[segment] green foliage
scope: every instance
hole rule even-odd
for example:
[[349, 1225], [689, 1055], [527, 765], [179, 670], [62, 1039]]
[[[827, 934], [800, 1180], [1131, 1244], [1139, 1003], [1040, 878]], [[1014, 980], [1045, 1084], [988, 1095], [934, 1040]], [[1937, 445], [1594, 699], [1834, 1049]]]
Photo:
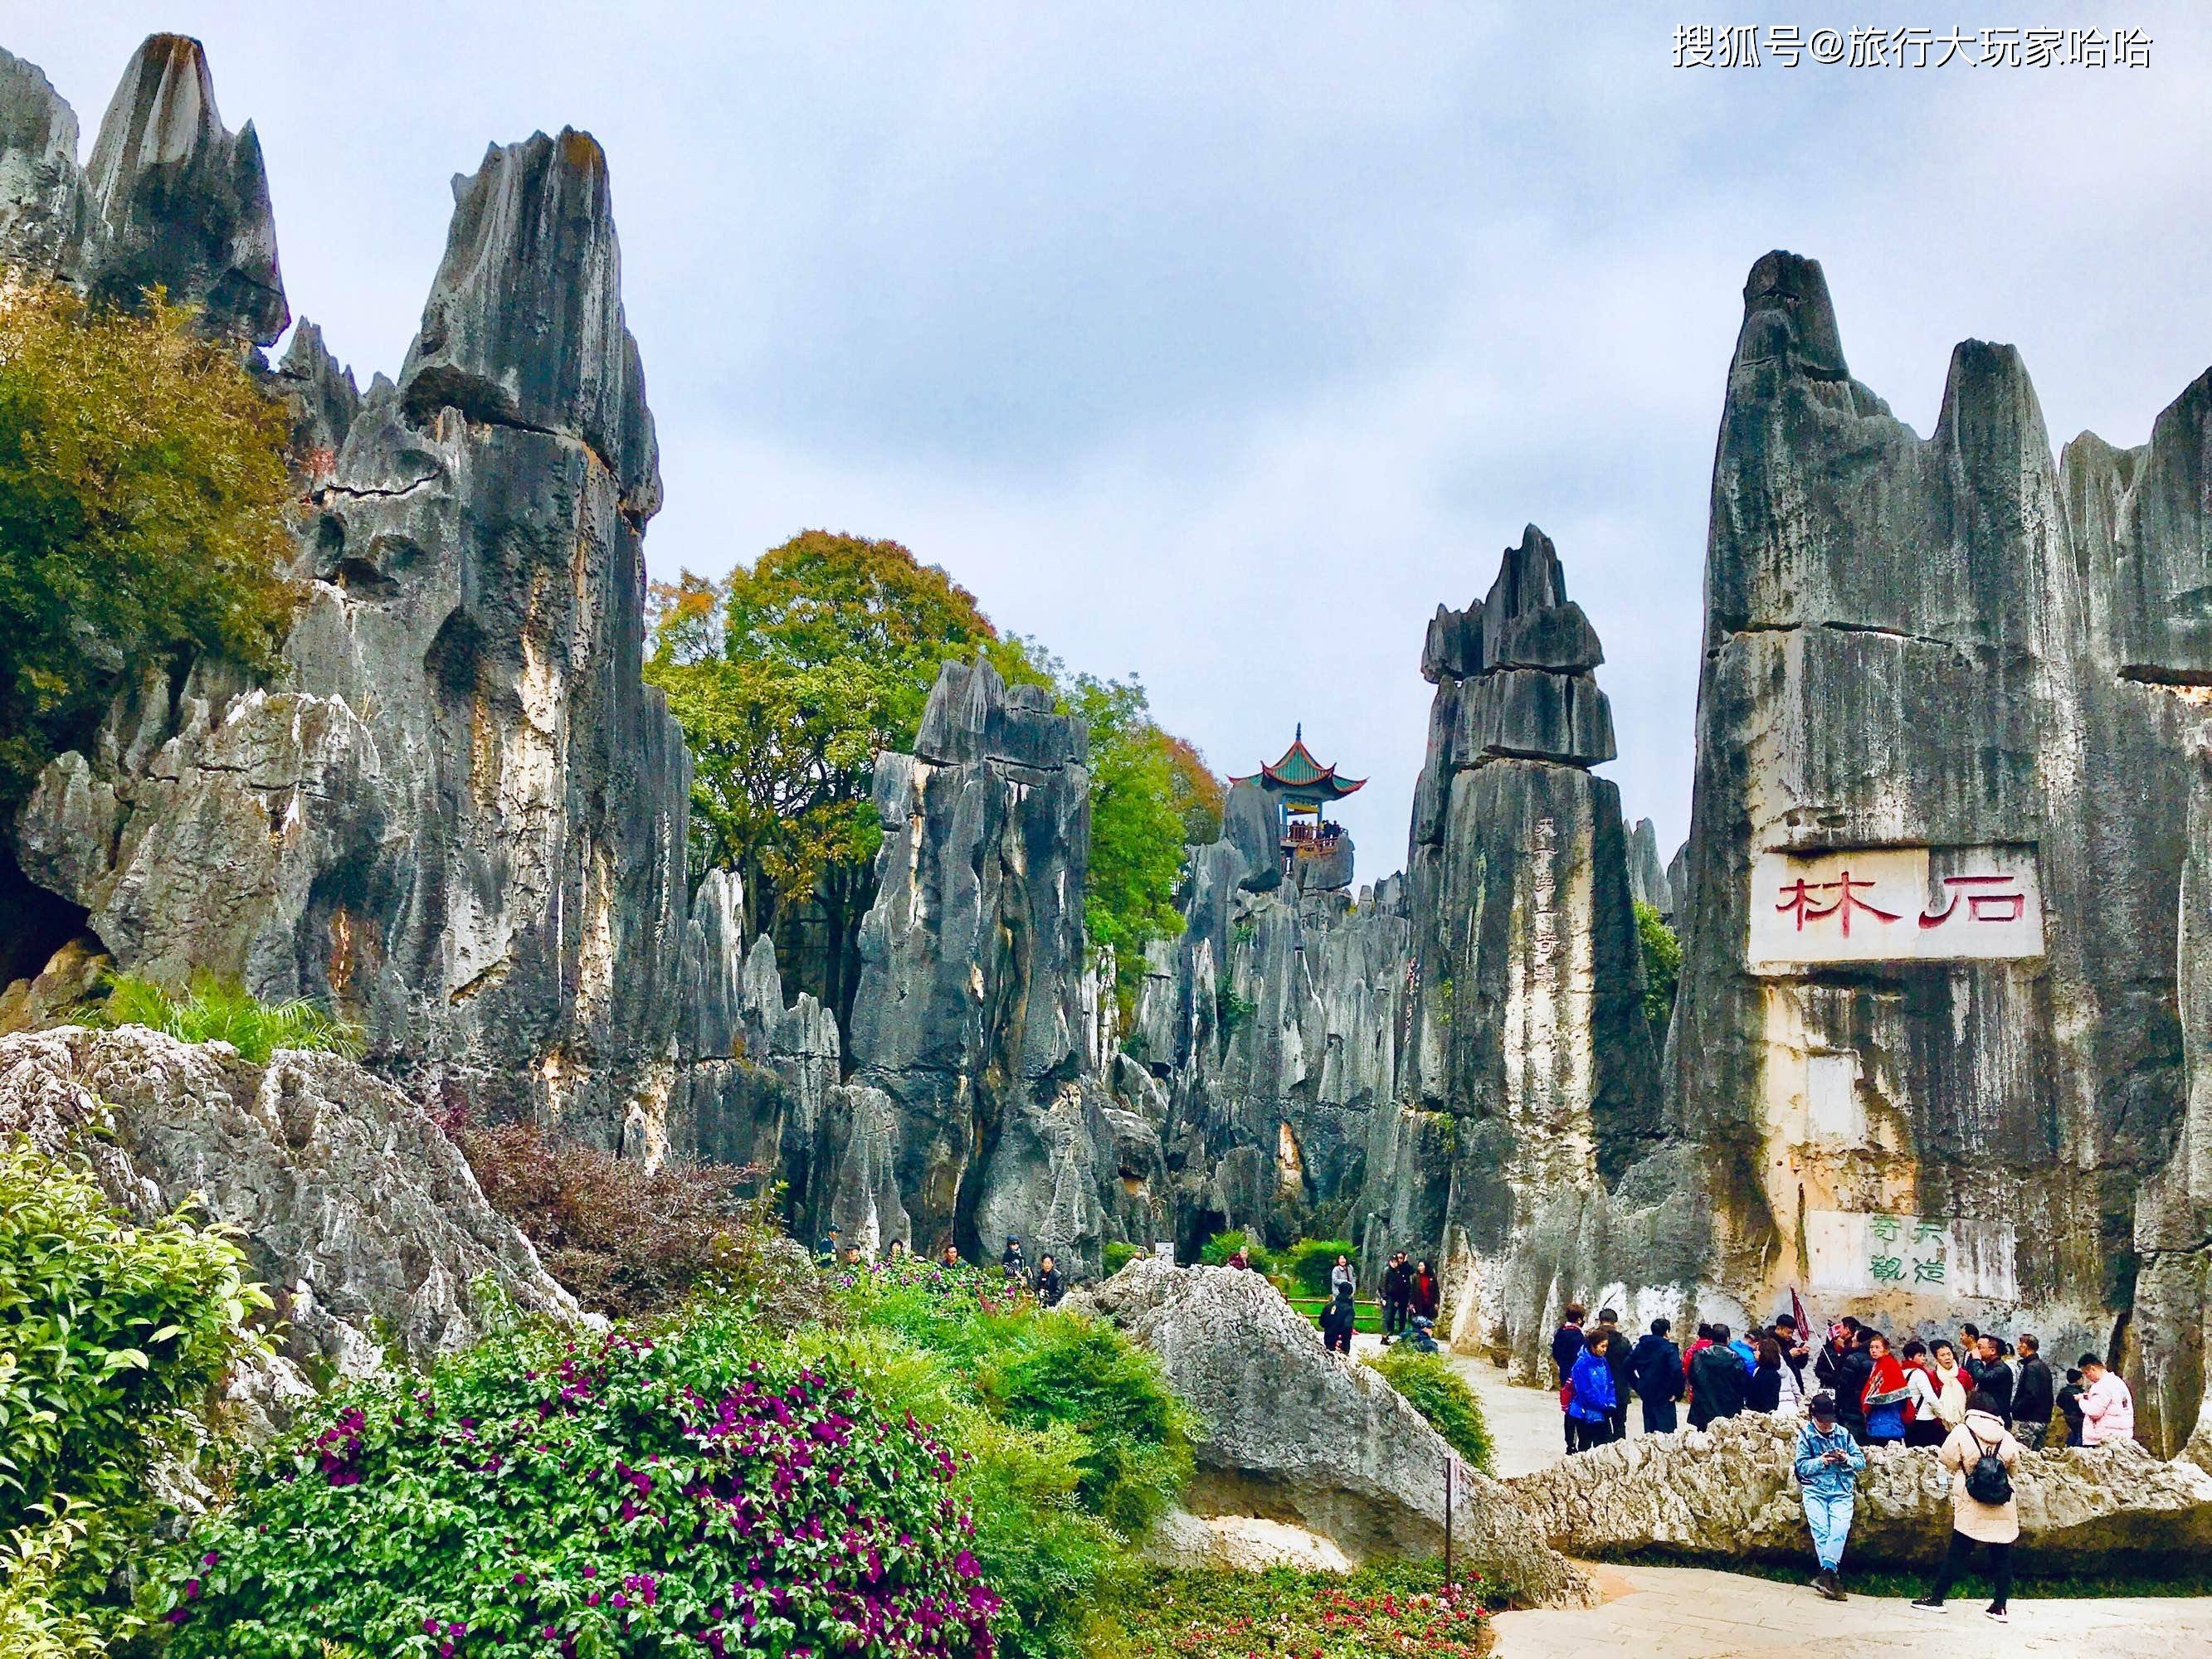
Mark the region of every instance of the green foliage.
[[984, 654], [1019, 678], [1035, 678], [962, 586], [896, 543], [807, 530], [716, 584], [685, 572], [677, 585], [657, 589], [653, 647], [645, 678], [665, 690], [695, 757], [694, 825], [699, 867], [736, 867], [766, 899], [806, 899], [830, 871], [865, 869], [881, 836], [868, 803], [876, 751], [910, 748], [942, 661]]
[[103, 1026], [143, 1025], [187, 1042], [223, 1042], [231, 1044], [246, 1061], [262, 1066], [279, 1048], [319, 1050], [355, 1057], [362, 1051], [362, 1030], [304, 999], [272, 1005], [258, 1000], [237, 983], [204, 974], [193, 975], [188, 994], [180, 1000], [155, 981], [122, 974], [107, 979], [106, 1000], [87, 1011], [91, 1023]]
[[938, 1425], [963, 1455], [960, 1496], [975, 1514], [975, 1550], [990, 1582], [1008, 1596], [1015, 1620], [1006, 1639], [1015, 1654], [1073, 1656], [1084, 1639], [1090, 1606], [1127, 1566], [1126, 1545], [1144, 1534], [1180, 1490], [1190, 1470], [1189, 1422], [1152, 1359], [1111, 1329], [1071, 1313], [1046, 1310], [994, 1272], [904, 1261], [831, 1275], [839, 1330], [817, 1338], [865, 1376], [872, 1397]]
[[1321, 1297], [1332, 1295], [1331, 1274], [1340, 1255], [1348, 1261], [1356, 1259], [1352, 1243], [1339, 1239], [1302, 1239], [1274, 1256], [1275, 1267], [1306, 1294]]
[[1138, 678], [1115, 682], [1079, 674], [1066, 682], [1060, 693], [1066, 709], [1084, 719], [1089, 728], [1092, 789], [1090, 855], [1084, 916], [1091, 943], [1113, 949], [1119, 983], [1132, 994], [1141, 980], [1145, 944], [1182, 933], [1185, 922], [1174, 901], [1184, 865], [1185, 811], [1192, 796], [1188, 769], [1179, 769], [1176, 744], [1152, 721], [1147, 696]]
[[244, 1328], [250, 1315], [270, 1302], [243, 1274], [246, 1257], [226, 1228], [201, 1224], [183, 1211], [140, 1226], [109, 1205], [88, 1176], [20, 1145], [0, 1152], [0, 1528], [15, 1530], [62, 1502], [115, 1507], [136, 1503], [147, 1462], [169, 1432], [179, 1408], [198, 1401], [252, 1342]]
[[[969, 1520], [951, 1501], [958, 1470], [947, 1447], [858, 1393], [852, 1374], [822, 1355], [809, 1363], [769, 1339], [734, 1304], [696, 1303], [679, 1320], [596, 1336], [535, 1322], [513, 1327], [422, 1376], [380, 1377], [319, 1403], [299, 1431], [246, 1468], [231, 1508], [204, 1523], [155, 1576], [149, 1597], [174, 1628], [173, 1659], [311, 1655], [325, 1641], [380, 1655], [507, 1656], [839, 1652], [860, 1644], [872, 1613], [884, 1628], [867, 1650], [880, 1656], [980, 1653], [1008, 1616], [968, 1547]], [[924, 1605], [933, 1596], [951, 1612], [931, 1644], [921, 1628]]]
[[1224, 969], [1217, 979], [1215, 1004], [1217, 1026], [1224, 1042], [1232, 1040], [1237, 1033], [1249, 1024], [1257, 1011], [1255, 1003], [1237, 994], [1231, 974]]
[[775, 1188], [754, 1190], [759, 1171], [671, 1158], [654, 1167], [574, 1142], [550, 1142], [533, 1122], [479, 1127], [457, 1121], [447, 1126], [490, 1202], [530, 1237], [546, 1268], [589, 1310], [622, 1317], [665, 1311], [696, 1292], [716, 1288], [748, 1299], [763, 1324], [784, 1329], [815, 1310], [817, 1279], [800, 1252], [776, 1249]]
[[1272, 1258], [1262, 1243], [1242, 1230], [1230, 1230], [1214, 1233], [1201, 1248], [1200, 1261], [1206, 1266], [1225, 1266], [1237, 1251], [1243, 1250], [1251, 1268], [1265, 1274], [1272, 1270]]
[[282, 405], [258, 391], [234, 352], [193, 335], [189, 312], [155, 296], [137, 313], [93, 309], [60, 284], [19, 282], [0, 295], [0, 808], [21, 798], [47, 758], [82, 743], [116, 690], [137, 665], [204, 648], [257, 667], [273, 662], [297, 593], [282, 574], [293, 551], [284, 518], [290, 489], [283, 454], [289, 426]]
[[17, 1527], [0, 1541], [0, 1652], [15, 1659], [99, 1659], [106, 1648], [93, 1620], [70, 1606], [76, 1559], [89, 1528], [89, 1520], [81, 1510], [60, 1506], [39, 1524]]
[[1492, 1467], [1492, 1443], [1480, 1402], [1465, 1381], [1441, 1354], [1413, 1351], [1401, 1345], [1393, 1346], [1364, 1362], [1377, 1369], [1474, 1469], [1489, 1474]]
[[1643, 1008], [1656, 1047], [1663, 1049], [1680, 977], [1681, 951], [1678, 938], [1653, 907], [1638, 900], [1633, 906], [1644, 975]]
[[1109, 1241], [1102, 1248], [1103, 1264], [1105, 1273], [1109, 1277], [1117, 1273], [1131, 1261], [1149, 1253], [1138, 1245], [1121, 1241]]
[[1117, 1628], [1098, 1648], [1099, 1659], [1252, 1659], [1255, 1655], [1295, 1656], [1295, 1659], [1372, 1659], [1379, 1654], [1422, 1659], [1480, 1659], [1495, 1644], [1487, 1605], [1504, 1595], [1478, 1575], [1462, 1573], [1449, 1588], [1443, 1583], [1440, 1563], [1381, 1563], [1349, 1576], [1278, 1568], [1260, 1573], [1214, 1570], [1147, 1572], [1132, 1580], [1107, 1610]]

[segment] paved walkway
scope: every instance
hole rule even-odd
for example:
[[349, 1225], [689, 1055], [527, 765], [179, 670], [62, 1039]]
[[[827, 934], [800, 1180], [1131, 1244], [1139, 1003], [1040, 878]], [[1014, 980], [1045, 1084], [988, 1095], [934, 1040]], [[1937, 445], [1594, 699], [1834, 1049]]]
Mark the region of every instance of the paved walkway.
[[1705, 1569], [1601, 1565], [1591, 1568], [1607, 1599], [1594, 1610], [1510, 1612], [1498, 1617], [1496, 1659], [1591, 1659], [1592, 1655], [1632, 1655], [1637, 1659], [1773, 1659], [1780, 1653], [1860, 1659], [1881, 1650], [1927, 1655], [2065, 1656], [2071, 1659], [2155, 1655], [2191, 1659], [2212, 1655], [2212, 1598], [2014, 1601], [2010, 1625], [1999, 1626], [1983, 1617], [1980, 1601], [1954, 1600], [1942, 1613], [1913, 1613], [1902, 1598], [1853, 1597], [1842, 1604], [1827, 1603], [1807, 1588]]
[[[1637, 1659], [1778, 1659], [1778, 1652], [1865, 1659], [1875, 1648], [1954, 1655], [1985, 1653], [2001, 1659], [2062, 1654], [2071, 1659], [2155, 1654], [2185, 1659], [2212, 1659], [2212, 1597], [2014, 1601], [2009, 1625], [1999, 1626], [1983, 1618], [1979, 1600], [1954, 1600], [1942, 1614], [1913, 1613], [1902, 1597], [1854, 1596], [1843, 1604], [1828, 1603], [1807, 1587], [1708, 1569], [1597, 1565], [1589, 1568], [1607, 1598], [1598, 1608], [1577, 1612], [1530, 1611], [1500, 1615], [1497, 1659], [1591, 1659], [1592, 1655], [1632, 1655]], [[1502, 1369], [1480, 1358], [1454, 1354], [1450, 1359], [1481, 1401], [1494, 1442], [1496, 1474], [1504, 1479], [1542, 1468], [1565, 1454], [1557, 1396], [1548, 1390], [1509, 1384]]]

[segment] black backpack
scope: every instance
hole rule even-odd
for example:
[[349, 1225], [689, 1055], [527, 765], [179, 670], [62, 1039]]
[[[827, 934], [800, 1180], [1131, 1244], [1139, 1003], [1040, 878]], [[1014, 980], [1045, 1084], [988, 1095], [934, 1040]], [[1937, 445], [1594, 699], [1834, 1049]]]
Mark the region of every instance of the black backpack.
[[[2008, 1470], [1994, 1449], [1982, 1442], [1977, 1431], [1967, 1429], [1981, 1454], [1966, 1474], [1965, 1484], [1967, 1495], [1978, 1504], [1994, 1507], [2009, 1504], [2014, 1494]], [[1997, 1446], [2002, 1446], [2002, 1436]]]

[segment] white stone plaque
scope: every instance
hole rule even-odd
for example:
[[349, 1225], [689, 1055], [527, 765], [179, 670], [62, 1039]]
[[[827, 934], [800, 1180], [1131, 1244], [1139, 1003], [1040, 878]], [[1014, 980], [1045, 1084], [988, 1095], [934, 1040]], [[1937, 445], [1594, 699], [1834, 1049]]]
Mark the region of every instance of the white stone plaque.
[[1881, 848], [1809, 854], [1767, 852], [1753, 866], [1747, 957], [1754, 973], [1786, 974], [1807, 964], [1911, 960], [2002, 960], [2039, 957], [2044, 952], [2043, 915], [2035, 852], [2031, 846], [1972, 848]]
[[1869, 1293], [1896, 1291], [1943, 1298], [1964, 1297], [2004, 1301], [2016, 1299], [2015, 1233], [2010, 1224], [1894, 1214], [1814, 1211], [1807, 1214], [1805, 1238], [1811, 1286], [1818, 1290]]

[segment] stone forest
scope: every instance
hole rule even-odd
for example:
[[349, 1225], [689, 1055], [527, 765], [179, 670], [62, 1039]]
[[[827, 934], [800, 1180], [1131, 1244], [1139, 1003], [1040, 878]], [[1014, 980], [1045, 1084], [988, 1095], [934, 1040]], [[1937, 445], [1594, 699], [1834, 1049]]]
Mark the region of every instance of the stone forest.
[[[1260, 1557], [1369, 1574], [1452, 1547], [1494, 1592], [1455, 1602], [1448, 1579], [1407, 1640], [1485, 1652], [1506, 1606], [1577, 1607], [1602, 1590], [1584, 1562], [1803, 1553], [1783, 1432], [1764, 1418], [1643, 1437], [1498, 1482], [1389, 1367], [1346, 1364], [1322, 1350], [1309, 1315], [1215, 1240], [1288, 1260], [1302, 1239], [1339, 1240], [1363, 1294], [1407, 1250], [1434, 1262], [1435, 1340], [1455, 1364], [1557, 1392], [1553, 1334], [1571, 1303], [1645, 1326], [1759, 1325], [1778, 1308], [1948, 1337], [1965, 1321], [2102, 1358], [2134, 1401], [2134, 1443], [2029, 1455], [2019, 1478], [2025, 1552], [2061, 1571], [2186, 1559], [2212, 1542], [2212, 371], [2189, 383], [2144, 446], [2082, 434], [2056, 451], [2025, 363], [2013, 347], [1956, 347], [1938, 421], [1921, 437], [1853, 376], [1820, 264], [1770, 252], [1750, 268], [1717, 411], [1687, 844], [1666, 857], [1650, 821], [1625, 822], [1603, 648], [1572, 592], [1576, 552], [1532, 524], [1499, 556], [1439, 561], [1437, 605], [1405, 621], [1405, 658], [1434, 687], [1398, 872], [1355, 884], [1336, 803], [1361, 787], [1359, 753], [1316, 753], [1288, 715], [1279, 757], [1237, 757], [1203, 837], [1182, 845], [1170, 922], [1131, 940], [1101, 936], [1092, 866], [1105, 731], [1064, 686], [976, 638], [925, 667], [903, 745], [863, 758], [878, 841], [845, 888], [702, 858], [707, 764], [683, 702], [655, 678], [668, 601], [647, 590], [643, 544], [663, 495], [645, 365], [626, 322], [616, 226], [619, 160], [567, 129], [494, 145], [454, 185], [418, 333], [392, 374], [359, 384], [287, 293], [258, 137], [224, 126], [198, 44], [149, 39], [82, 160], [71, 107], [34, 65], [0, 52], [0, 258], [10, 317], [171, 319], [173, 348], [242, 367], [281, 453], [287, 598], [260, 653], [177, 635], [139, 650], [84, 635], [88, 694], [29, 744], [31, 702], [1, 703], [17, 781], [0, 794], [0, 1127], [17, 1144], [11, 1206], [83, 1186], [96, 1214], [179, 1231], [178, 1249], [230, 1250], [237, 1346], [163, 1394], [170, 1351], [216, 1337], [185, 1314], [113, 1340], [116, 1419], [143, 1418], [144, 1444], [87, 1486], [68, 1437], [34, 1451], [17, 1413], [61, 1409], [33, 1385], [28, 1328], [0, 1325], [0, 1508], [14, 1534], [0, 1648], [25, 1654], [1089, 1651], [1090, 1636], [1019, 1600], [1047, 1569], [1016, 1554], [963, 1486], [978, 1540], [942, 1559], [848, 1505], [848, 1554], [795, 1565], [807, 1455], [776, 1437], [897, 1443], [898, 1419], [955, 1469], [992, 1468], [990, 1445], [1077, 1443], [1038, 1384], [1056, 1340], [998, 1305], [1001, 1245], [1056, 1272], [1050, 1317], [1109, 1334], [1156, 1408], [1151, 1496], [1115, 1512], [1092, 1449], [1070, 1464], [1054, 1526], [1093, 1528], [1097, 1550], [1224, 1571]], [[499, 1571], [455, 1577], [394, 1545], [340, 1589], [425, 1377], [465, 1405], [531, 1356], [528, 1421], [566, 1421], [629, 1364], [655, 1371], [728, 1440], [605, 1455], [616, 1499], [487, 1547]], [[599, 1278], [585, 1222], [550, 1222], [567, 1170], [642, 1225], [658, 1182], [684, 1178], [721, 1206], [753, 1299], [640, 1341], [644, 1279]], [[1874, 1452], [1853, 1547], [1899, 1564], [1929, 1559], [1948, 1501], [1899, 1460]], [[337, 1047], [198, 1041], [125, 1005], [188, 994], [348, 1035]], [[213, 1486], [165, 1422], [200, 1412], [197, 1445], [241, 1436], [285, 1480]], [[965, 1350], [906, 1279], [950, 1250], [968, 1265]], [[729, 1513], [728, 1571], [638, 1540], [640, 1504], [712, 1539]], [[182, 1568], [134, 1544], [71, 1568], [102, 1514], [195, 1553]], [[255, 1539], [319, 1537], [334, 1577], [261, 1559]], [[1679, 938], [1679, 982], [1655, 1019], [1649, 927]], [[883, 1356], [908, 1341], [943, 1360], [931, 1394]], [[777, 1419], [747, 1416], [747, 1389], [787, 1387]], [[621, 1571], [562, 1553], [593, 1531]], [[0, 1321], [30, 1273], [0, 1271]]]

